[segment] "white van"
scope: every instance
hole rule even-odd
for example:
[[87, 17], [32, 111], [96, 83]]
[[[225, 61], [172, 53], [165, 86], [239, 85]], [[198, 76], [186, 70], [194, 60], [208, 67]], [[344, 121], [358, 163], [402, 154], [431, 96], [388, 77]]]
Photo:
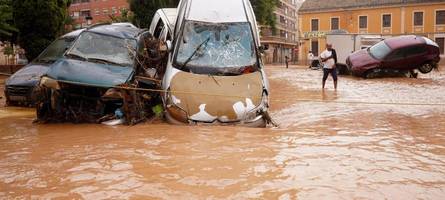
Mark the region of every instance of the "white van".
[[163, 95], [163, 100], [166, 111], [166, 117], [169, 122], [177, 124], [213, 123], [224, 124], [241, 124], [246, 126], [259, 127], [265, 127], [270, 119], [268, 112], [269, 104], [268, 100], [269, 88], [260, 54], [265, 49], [260, 44], [258, 29], [254, 13], [249, 0], [181, 0], [177, 12], [177, 16], [170, 41], [167, 33], [161, 29], [172, 27], [171, 20], [166, 20], [169, 13], [158, 11], [155, 16], [150, 28], [151, 33], [160, 39], [165, 39], [170, 51], [166, 72], [163, 79], [162, 88], [168, 92]]

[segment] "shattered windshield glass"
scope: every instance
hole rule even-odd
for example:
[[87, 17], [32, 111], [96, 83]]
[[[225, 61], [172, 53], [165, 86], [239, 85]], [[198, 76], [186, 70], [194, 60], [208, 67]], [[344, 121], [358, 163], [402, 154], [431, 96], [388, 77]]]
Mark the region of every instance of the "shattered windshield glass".
[[133, 65], [133, 59], [131, 55], [135, 55], [130, 51], [134, 51], [136, 48], [136, 41], [134, 40], [126, 39], [110, 36], [95, 33], [91, 32], [84, 32], [79, 38], [70, 51], [66, 55], [86, 59], [84, 60], [103, 62], [112, 64], [123, 65]]
[[185, 25], [182, 37], [180, 42], [175, 61], [176, 67], [180, 69], [201, 68], [240, 68], [248, 66], [252, 66], [256, 64], [256, 58], [255, 47], [250, 26], [248, 22], [232, 23], [223, 23], [217, 24], [191, 21], [187, 21]]
[[39, 56], [36, 60], [38, 62], [48, 62], [55, 61], [61, 57], [62, 57], [65, 52], [70, 46], [72, 43], [74, 39], [75, 38], [60, 38], [62, 39], [58, 39], [48, 46]]
[[379, 60], [381, 60], [387, 56], [391, 51], [390, 47], [383, 41], [382, 41], [369, 48], [369, 53], [375, 58]]

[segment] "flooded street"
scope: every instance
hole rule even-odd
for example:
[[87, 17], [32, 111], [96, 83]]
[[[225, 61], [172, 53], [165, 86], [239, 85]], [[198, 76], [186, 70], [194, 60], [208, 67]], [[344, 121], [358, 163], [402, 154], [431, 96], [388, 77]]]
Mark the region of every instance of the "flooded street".
[[[271, 87], [271, 113], [275, 121], [279, 124], [278, 128], [257, 129], [237, 127], [175, 126], [162, 123], [112, 127], [101, 125], [83, 125], [63, 124], [41, 125], [33, 124], [34, 110], [23, 108], [4, 108], [4, 96], [0, 104], [0, 199], [27, 199], [31, 198], [42, 199], [60, 198], [66, 199], [247, 199], [444, 199], [445, 192], [445, 70], [424, 75], [417, 79], [391, 78], [370, 80], [341, 76], [339, 82], [339, 90], [335, 92], [329, 78], [325, 92], [321, 91], [321, 71], [298, 68], [285, 69], [279, 65], [267, 69]], [[2, 77], [0, 81], [1, 95], [4, 86]]]

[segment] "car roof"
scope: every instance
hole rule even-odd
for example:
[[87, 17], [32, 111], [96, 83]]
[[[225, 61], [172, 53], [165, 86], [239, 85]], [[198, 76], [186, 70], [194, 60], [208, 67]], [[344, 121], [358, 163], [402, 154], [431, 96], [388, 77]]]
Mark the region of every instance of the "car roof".
[[392, 49], [404, 48], [405, 47], [423, 44], [427, 43], [424, 41], [426, 40], [422, 37], [413, 35], [408, 35], [404, 36], [399, 36], [386, 39], [385, 42], [388, 46]]
[[133, 39], [137, 37], [142, 30], [138, 28], [131, 24], [124, 24], [120, 23], [118, 24], [98, 24], [86, 29], [86, 31], [91, 32], [117, 37], [127, 39]]
[[189, 0], [189, 8], [187, 16], [186, 14], [186, 19], [189, 20], [207, 22], [215, 23], [234, 22], [248, 22], [245, 7], [245, 0], [223, 0], [225, 1], [217, 0]]
[[80, 30], [76, 30], [66, 34], [60, 37], [63, 38], [74, 38], [79, 36], [85, 29], [78, 29]]

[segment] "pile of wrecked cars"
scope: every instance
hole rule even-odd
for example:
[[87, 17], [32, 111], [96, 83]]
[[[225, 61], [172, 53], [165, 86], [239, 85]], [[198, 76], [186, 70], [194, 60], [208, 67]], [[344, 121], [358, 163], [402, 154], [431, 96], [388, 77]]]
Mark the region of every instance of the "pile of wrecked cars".
[[130, 24], [98, 24], [81, 31], [73, 42], [58, 59], [52, 62], [34, 89], [37, 114], [37, 121], [44, 122], [104, 123], [109, 125], [122, 124], [131, 125], [152, 119], [156, 116], [162, 116], [171, 124], [233, 124], [254, 127], [264, 127], [268, 124], [273, 123], [268, 113], [269, 105], [269, 87], [260, 54], [266, 49], [260, 45], [258, 29], [254, 13], [249, 0], [208, 1], [204, 0], [181, 0], [178, 9], [161, 9], [156, 12], [149, 30], [139, 29]]

